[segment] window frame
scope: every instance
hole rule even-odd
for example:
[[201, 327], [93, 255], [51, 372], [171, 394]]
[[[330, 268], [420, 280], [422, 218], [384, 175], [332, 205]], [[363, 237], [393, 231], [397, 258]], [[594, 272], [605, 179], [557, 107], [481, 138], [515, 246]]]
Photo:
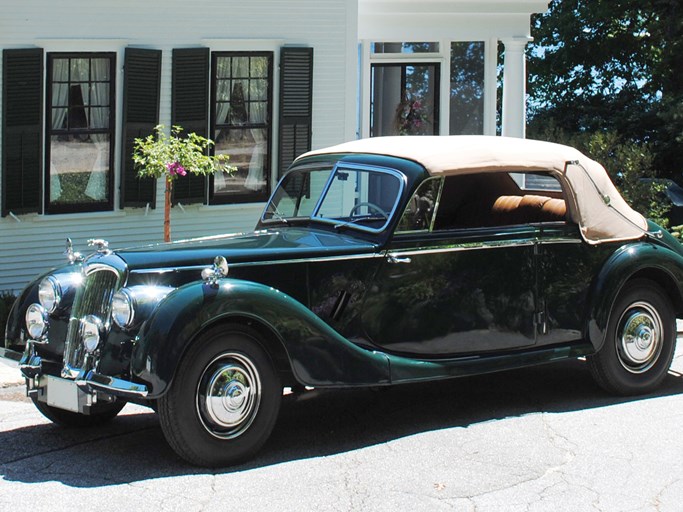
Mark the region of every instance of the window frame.
[[[506, 196], [524, 198], [542, 197], [548, 199], [561, 199], [568, 205], [568, 195], [562, 180], [551, 170], [545, 171], [502, 171], [465, 173], [447, 176], [432, 176], [422, 181], [417, 187], [406, 205], [393, 234], [399, 239], [412, 236], [432, 236], [439, 238], [445, 233], [459, 233], [500, 232], [509, 228], [517, 229], [521, 226], [552, 226], [573, 224], [569, 217], [568, 211], [563, 219], [546, 219], [540, 218], [523, 222], [513, 222], [470, 224], [458, 224], [448, 223], [444, 226], [440, 225], [443, 220], [441, 208], [444, 204], [444, 199], [453, 199], [444, 195], [448, 179], [457, 180], [471, 176], [489, 176], [493, 179], [498, 179], [496, 175], [502, 176], [507, 175], [512, 183], [516, 186], [517, 190], [504, 191], [497, 198], [501, 198]], [[429, 227], [420, 229], [400, 229], [400, 223], [407, 214], [409, 204], [425, 184], [434, 180], [441, 180], [434, 206], [433, 216]], [[526, 189], [521, 187], [515, 176], [536, 175], [554, 179], [560, 185], [560, 190], [546, 189]], [[490, 206], [494, 206], [492, 199], [496, 198], [494, 194], [473, 205], [477, 206], [486, 205], [487, 201], [491, 201]], [[468, 205], [468, 212], [473, 203], [461, 201], [457, 203], [447, 202], [447, 204], [457, 204], [456, 211], [464, 205]], [[514, 220], [514, 213], [509, 213], [509, 218]]]
[[[116, 103], [117, 61], [117, 53], [112, 51], [80, 52], [57, 51], [55, 52], [46, 52], [46, 71], [45, 80], [46, 98], [45, 109], [44, 169], [43, 173], [44, 179], [43, 189], [44, 193], [44, 210], [46, 214], [82, 213], [104, 211], [110, 211], [114, 210], [115, 177], [116, 121], [117, 107]], [[108, 161], [109, 169], [107, 180], [108, 186], [107, 200], [102, 202], [62, 204], [52, 204], [50, 195], [51, 141], [52, 135], [66, 135], [79, 133], [96, 134], [104, 134], [109, 135], [109, 157]], [[108, 127], [95, 129], [83, 128], [72, 130], [54, 130], [52, 126], [53, 104], [53, 65], [55, 59], [109, 59], [109, 120]]]
[[[373, 119], [374, 87], [375, 82], [374, 71], [377, 68], [399, 67], [401, 70], [401, 94], [405, 91], [407, 82], [406, 73], [407, 67], [432, 67], [434, 72], [434, 102], [433, 100], [434, 113], [432, 122], [433, 136], [439, 136], [441, 133], [442, 108], [441, 87], [442, 62], [438, 60], [428, 59], [401, 59], [403, 60], [375, 61], [370, 63], [370, 85], [368, 110], [369, 114], [369, 121], [368, 132], [370, 137], [377, 137], [383, 135], [374, 133]], [[430, 54], [416, 54], [417, 56], [428, 55]]]
[[[211, 51], [210, 80], [210, 101], [209, 106], [210, 112], [209, 137], [216, 142], [216, 128], [223, 126], [229, 130], [230, 125], [216, 123], [217, 86], [217, 69], [219, 57], [266, 57], [268, 61], [268, 73], [267, 80], [268, 84], [266, 116], [265, 123], [241, 125], [241, 127], [247, 129], [254, 128], [266, 130], [267, 137], [266, 154], [264, 158], [264, 176], [266, 184], [263, 192], [246, 192], [234, 194], [219, 194], [214, 191], [214, 175], [210, 176], [208, 187], [208, 205], [219, 205], [266, 202], [270, 196], [272, 187], [273, 153], [273, 145], [274, 61], [274, 52], [265, 50], [230, 50], [226, 51]], [[211, 150], [211, 154], [215, 154], [215, 145]], [[251, 76], [245, 80], [252, 80]]]

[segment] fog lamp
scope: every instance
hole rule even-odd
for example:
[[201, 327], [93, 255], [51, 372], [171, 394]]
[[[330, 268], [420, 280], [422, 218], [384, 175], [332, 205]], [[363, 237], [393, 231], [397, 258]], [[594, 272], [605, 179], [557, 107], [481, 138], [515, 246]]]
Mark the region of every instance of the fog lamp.
[[39, 340], [46, 334], [48, 327], [48, 311], [41, 305], [33, 302], [27, 309], [25, 316], [26, 326], [30, 337], [35, 340]]
[[93, 315], [88, 315], [81, 320], [81, 337], [84, 348], [89, 353], [93, 353], [98, 347], [100, 342], [103, 325], [100, 319]]

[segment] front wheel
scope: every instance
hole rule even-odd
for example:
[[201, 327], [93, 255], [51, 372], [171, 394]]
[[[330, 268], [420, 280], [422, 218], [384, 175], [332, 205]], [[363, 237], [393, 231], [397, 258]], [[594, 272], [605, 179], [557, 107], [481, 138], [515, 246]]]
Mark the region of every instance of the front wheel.
[[189, 349], [180, 364], [171, 388], [159, 399], [158, 410], [162, 429], [169, 444], [179, 456], [192, 464], [209, 467], [227, 466], [248, 458], [258, 451], [268, 438], [275, 424], [280, 406], [282, 391], [279, 378], [267, 354], [259, 343], [259, 335], [248, 327], [237, 325], [212, 328]]
[[636, 395], [650, 392], [660, 385], [667, 373], [673, 359], [676, 337], [676, 319], [670, 299], [662, 289], [651, 281], [639, 279], [628, 283], [618, 297], [611, 313], [605, 342], [599, 352], [588, 358], [590, 370], [597, 383], [609, 392], [621, 395]]

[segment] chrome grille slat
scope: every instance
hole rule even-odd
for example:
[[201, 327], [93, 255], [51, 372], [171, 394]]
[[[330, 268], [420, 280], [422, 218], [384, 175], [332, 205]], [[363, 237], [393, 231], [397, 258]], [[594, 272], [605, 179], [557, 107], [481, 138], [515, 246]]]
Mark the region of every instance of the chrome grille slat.
[[83, 285], [78, 291], [74, 301], [69, 323], [64, 351], [64, 367], [62, 371], [62, 377], [75, 379], [92, 368], [86, 368], [86, 354], [83, 348], [80, 335], [80, 321], [87, 315], [94, 315], [99, 318], [108, 330], [110, 323], [111, 307], [113, 294], [118, 287], [121, 276], [116, 269], [107, 265], [95, 264], [84, 268], [85, 277]]

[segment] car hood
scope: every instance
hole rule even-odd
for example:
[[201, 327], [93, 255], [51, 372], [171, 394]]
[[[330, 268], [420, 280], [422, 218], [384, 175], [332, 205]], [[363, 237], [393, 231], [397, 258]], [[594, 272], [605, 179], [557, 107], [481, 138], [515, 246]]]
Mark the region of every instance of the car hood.
[[248, 233], [214, 236], [122, 249], [114, 251], [127, 265], [129, 270], [152, 268], [179, 267], [210, 264], [216, 256], [224, 256], [229, 264], [249, 262], [262, 262], [291, 259], [339, 256], [370, 253], [376, 251], [378, 246], [370, 242], [343, 235], [314, 229], [285, 227], [277, 230], [265, 230]]

